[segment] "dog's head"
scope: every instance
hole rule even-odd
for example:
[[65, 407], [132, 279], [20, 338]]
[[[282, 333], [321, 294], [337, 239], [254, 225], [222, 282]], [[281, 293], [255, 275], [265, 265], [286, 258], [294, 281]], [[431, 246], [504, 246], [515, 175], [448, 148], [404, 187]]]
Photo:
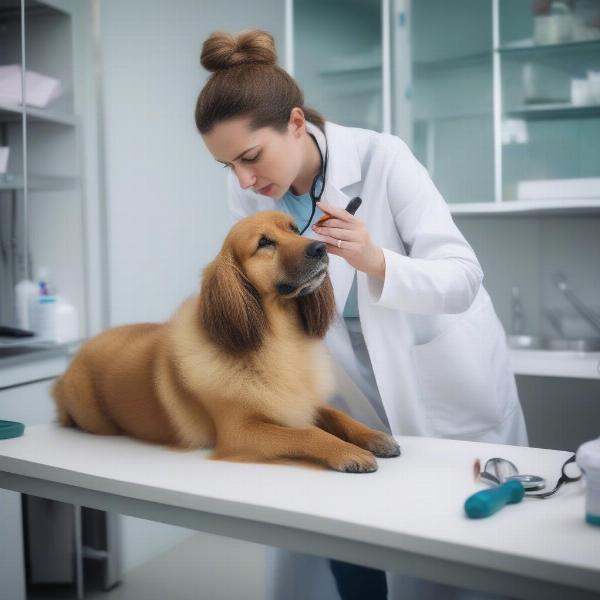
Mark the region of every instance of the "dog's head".
[[200, 317], [203, 328], [217, 344], [231, 352], [255, 350], [261, 346], [265, 330], [268, 326], [265, 308], [267, 303], [295, 303], [303, 328], [308, 336], [323, 337], [335, 314], [335, 307], [332, 287], [327, 273], [328, 257], [324, 243], [301, 237], [291, 217], [281, 212], [270, 211], [257, 213], [238, 222], [229, 233], [217, 258], [205, 269], [200, 297]]

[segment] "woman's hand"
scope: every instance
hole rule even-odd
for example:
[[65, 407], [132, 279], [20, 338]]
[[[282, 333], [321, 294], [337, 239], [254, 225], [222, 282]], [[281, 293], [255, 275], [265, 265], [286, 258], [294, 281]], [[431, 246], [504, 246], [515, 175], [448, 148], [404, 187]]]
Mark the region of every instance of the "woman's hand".
[[322, 224], [316, 223], [312, 226], [312, 230], [319, 235], [321, 240], [326, 243], [328, 253], [337, 255], [343, 258], [351, 265], [357, 269], [382, 280], [385, 276], [385, 261], [383, 250], [372, 242], [364, 222], [341, 208], [337, 208], [319, 201], [316, 205], [325, 213], [332, 216]]

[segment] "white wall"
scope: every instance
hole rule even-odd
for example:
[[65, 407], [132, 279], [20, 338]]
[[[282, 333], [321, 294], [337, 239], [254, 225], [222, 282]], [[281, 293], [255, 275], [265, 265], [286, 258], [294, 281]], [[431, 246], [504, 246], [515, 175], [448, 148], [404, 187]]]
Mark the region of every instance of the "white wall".
[[195, 290], [202, 267], [215, 256], [228, 226], [225, 192], [225, 172], [207, 152], [195, 128], [193, 116], [196, 98], [207, 73], [199, 65], [201, 42], [214, 30], [237, 31], [250, 27], [266, 29], [274, 34], [283, 64], [284, 3], [276, 0], [230, 0], [220, 3], [203, 0], [179, 0], [172, 2], [157, 0], [102, 0], [101, 5], [106, 191], [108, 206], [108, 227], [111, 324], [145, 320], [160, 320], [168, 316], [186, 295]]
[[[284, 61], [284, 2], [276, 0], [230, 0], [218, 3], [207, 0], [180, 0], [169, 2], [158, 0], [103, 0], [99, 3], [102, 59], [101, 119], [104, 153], [100, 160], [104, 165], [107, 228], [109, 321], [111, 325], [167, 318], [184, 298], [196, 289], [201, 270], [217, 253], [229, 224], [226, 203], [225, 171], [209, 154], [194, 126], [195, 101], [206, 75], [199, 62], [201, 43], [214, 29], [235, 32], [245, 28], [256, 27], [270, 31], [276, 39], [281, 65]], [[173, 545], [190, 533], [182, 529], [126, 517], [122, 523], [124, 546], [123, 566], [126, 571]]]

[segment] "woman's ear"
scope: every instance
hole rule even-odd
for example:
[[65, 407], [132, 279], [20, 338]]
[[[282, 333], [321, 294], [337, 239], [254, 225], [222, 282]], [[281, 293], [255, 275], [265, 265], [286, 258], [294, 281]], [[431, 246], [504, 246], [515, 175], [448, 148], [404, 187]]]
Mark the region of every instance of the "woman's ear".
[[298, 297], [297, 302], [302, 322], [305, 330], [308, 335], [320, 338], [324, 337], [336, 314], [335, 302], [332, 285], [328, 274], [325, 279], [318, 289], [308, 295]]
[[305, 132], [306, 128], [306, 123], [305, 116], [303, 110], [299, 107], [295, 107], [291, 109], [289, 120], [290, 129], [293, 135], [297, 136], [301, 136]]
[[199, 316], [201, 325], [215, 343], [230, 352], [237, 353], [249, 350], [256, 350], [261, 346], [265, 329], [267, 325], [266, 317], [257, 291], [248, 280], [230, 255], [221, 254], [205, 269], [201, 288], [199, 304]]

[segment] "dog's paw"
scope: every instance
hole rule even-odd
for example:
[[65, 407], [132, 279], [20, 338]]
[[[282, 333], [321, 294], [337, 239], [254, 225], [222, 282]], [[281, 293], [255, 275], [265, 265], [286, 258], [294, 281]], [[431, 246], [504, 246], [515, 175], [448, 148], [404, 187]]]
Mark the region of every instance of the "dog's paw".
[[368, 439], [363, 447], [367, 449], [377, 457], [382, 458], [398, 457], [401, 453], [400, 448], [393, 437], [383, 432], [377, 432]]
[[378, 467], [375, 456], [370, 452], [357, 447], [356, 448], [345, 453], [343, 455], [340, 459], [331, 463], [332, 468], [341, 472], [356, 473], [364, 473], [375, 472]]

